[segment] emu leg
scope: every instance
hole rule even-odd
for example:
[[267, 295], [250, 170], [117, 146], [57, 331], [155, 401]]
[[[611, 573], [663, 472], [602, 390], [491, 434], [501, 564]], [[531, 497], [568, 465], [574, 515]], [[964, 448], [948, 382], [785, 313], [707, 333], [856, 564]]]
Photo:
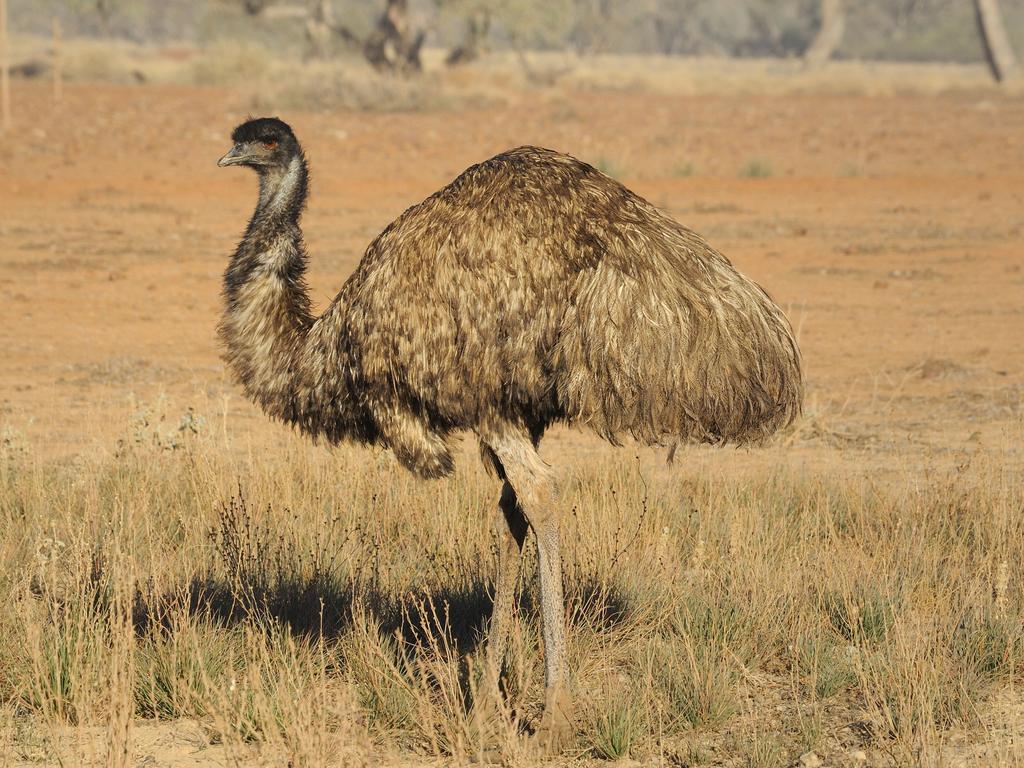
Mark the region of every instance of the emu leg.
[[547, 517], [534, 526], [537, 539], [538, 565], [540, 576], [542, 619], [542, 629], [545, 657], [545, 710], [538, 732], [541, 742], [551, 748], [555, 749], [568, 734], [571, 703], [565, 684], [565, 629], [563, 589], [557, 520]]
[[503, 484], [495, 526], [498, 537], [498, 572], [495, 587], [492, 618], [488, 634], [488, 661], [495, 679], [500, 676], [505, 658], [509, 633], [516, 602], [516, 588], [520, 572], [521, 552], [527, 530], [527, 521], [520, 508], [513, 487], [505, 480]]
[[558, 520], [553, 506], [552, 489], [549, 468], [541, 459], [532, 442], [524, 437], [506, 434], [487, 443], [503, 466], [508, 483], [513, 489], [521, 510], [536, 536], [541, 589], [542, 631], [545, 659], [545, 711], [537, 734], [543, 746], [554, 750], [568, 733], [571, 704], [565, 681], [565, 625]]
[[[480, 743], [481, 758], [488, 762], [501, 762], [502, 756], [501, 748], [505, 717], [509, 714], [504, 705], [499, 681], [503, 670], [510, 630], [515, 610], [517, 585], [521, 566], [521, 552], [528, 525], [511, 486], [506, 480], [503, 485], [494, 523], [498, 539], [498, 570], [494, 591], [493, 611], [488, 632], [485, 677], [474, 698], [472, 716]], [[503, 471], [495, 458], [500, 477], [504, 477]]]

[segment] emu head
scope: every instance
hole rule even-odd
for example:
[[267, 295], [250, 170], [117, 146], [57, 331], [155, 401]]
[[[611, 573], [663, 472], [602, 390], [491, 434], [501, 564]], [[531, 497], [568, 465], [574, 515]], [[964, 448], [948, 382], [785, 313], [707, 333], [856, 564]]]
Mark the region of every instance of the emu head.
[[252, 119], [234, 128], [231, 138], [235, 145], [218, 161], [218, 166], [243, 165], [253, 168], [261, 174], [273, 169], [286, 170], [295, 157], [301, 154], [301, 148], [289, 125], [277, 118], [273, 117]]

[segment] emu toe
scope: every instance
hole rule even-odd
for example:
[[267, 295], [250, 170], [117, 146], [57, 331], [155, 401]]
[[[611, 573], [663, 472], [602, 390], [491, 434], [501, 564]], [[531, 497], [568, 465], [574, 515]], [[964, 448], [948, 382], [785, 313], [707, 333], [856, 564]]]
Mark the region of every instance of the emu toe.
[[496, 678], [487, 677], [484, 678], [474, 697], [469, 718], [472, 757], [470, 761], [476, 764], [505, 764], [510, 741], [514, 740], [517, 733], [517, 727], [508, 709]]
[[551, 755], [558, 753], [570, 739], [574, 731], [572, 716], [573, 705], [570, 697], [563, 690], [547, 696], [546, 706], [540, 722], [533, 734], [533, 740], [537, 748], [542, 754]]

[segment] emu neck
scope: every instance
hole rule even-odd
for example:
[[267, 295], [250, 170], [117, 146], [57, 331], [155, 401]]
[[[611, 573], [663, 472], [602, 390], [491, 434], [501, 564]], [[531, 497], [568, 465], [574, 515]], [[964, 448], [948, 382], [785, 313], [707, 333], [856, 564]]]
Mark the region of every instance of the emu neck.
[[278, 220], [284, 223], [289, 221], [297, 225], [307, 195], [308, 179], [308, 171], [304, 157], [301, 153], [294, 156], [286, 168], [268, 168], [260, 174], [260, 194], [254, 223], [259, 215], [268, 220]]
[[285, 169], [269, 169], [261, 173], [259, 202], [248, 228], [225, 273], [224, 288], [226, 307], [219, 333], [226, 349], [226, 361], [249, 395], [271, 414], [293, 422], [297, 417], [297, 401], [303, 366], [303, 349], [313, 320], [305, 281], [306, 257], [299, 221], [305, 201], [308, 177], [304, 158], [299, 154]]

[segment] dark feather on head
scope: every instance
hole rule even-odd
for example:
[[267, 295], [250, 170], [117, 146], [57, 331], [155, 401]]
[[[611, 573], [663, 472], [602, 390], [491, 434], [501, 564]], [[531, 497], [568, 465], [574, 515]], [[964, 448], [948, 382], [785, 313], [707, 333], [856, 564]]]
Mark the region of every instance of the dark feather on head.
[[275, 117], [251, 119], [241, 124], [234, 129], [231, 137], [233, 142], [253, 142], [258, 141], [266, 143], [274, 141], [280, 143], [288, 139], [294, 140], [294, 135], [289, 125]]

